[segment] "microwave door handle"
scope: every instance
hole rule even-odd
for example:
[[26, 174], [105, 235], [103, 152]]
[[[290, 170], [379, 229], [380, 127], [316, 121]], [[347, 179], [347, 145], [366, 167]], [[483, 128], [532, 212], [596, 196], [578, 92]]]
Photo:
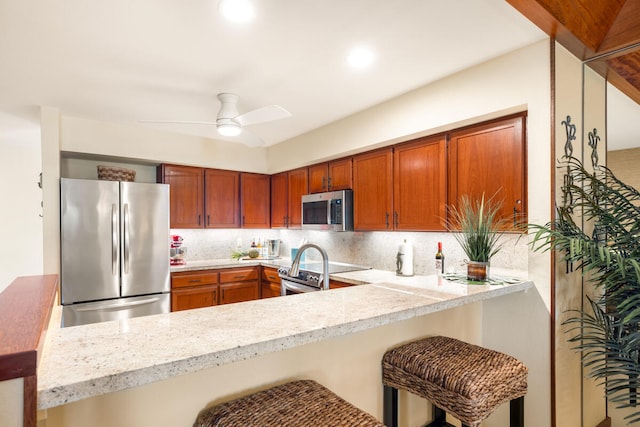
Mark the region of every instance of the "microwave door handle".
[[333, 220], [332, 215], [333, 217], [332, 204], [332, 200], [331, 198], [327, 200], [327, 223], [328, 225], [332, 225], [333, 224]]

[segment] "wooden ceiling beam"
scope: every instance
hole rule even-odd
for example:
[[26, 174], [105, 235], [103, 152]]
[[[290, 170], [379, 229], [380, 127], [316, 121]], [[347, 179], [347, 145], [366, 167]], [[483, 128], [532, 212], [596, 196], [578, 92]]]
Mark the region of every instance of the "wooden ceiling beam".
[[598, 47], [598, 53], [609, 52], [640, 42], [640, 0], [626, 0], [623, 6], [602, 42]]
[[[585, 61], [608, 54], [640, 42], [640, 0], [505, 0], [580, 60]], [[640, 105], [640, 53], [630, 53], [621, 51], [609, 57], [592, 61], [587, 64], [606, 78], [612, 84]]]
[[505, 0], [512, 6], [547, 34], [559, 43], [575, 56], [582, 60], [595, 56], [595, 51], [587, 47], [582, 40], [574, 34], [547, 8], [539, 0]]

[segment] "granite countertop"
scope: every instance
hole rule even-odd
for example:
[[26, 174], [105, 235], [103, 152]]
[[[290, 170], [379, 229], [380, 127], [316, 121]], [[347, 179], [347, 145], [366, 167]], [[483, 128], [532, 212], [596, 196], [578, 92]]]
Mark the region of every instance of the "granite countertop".
[[[478, 301], [527, 290], [534, 284], [526, 278], [501, 285], [467, 285], [432, 276], [397, 277], [394, 273], [377, 270], [365, 270], [334, 275], [340, 280], [371, 284], [364, 286], [353, 286], [329, 291], [308, 293], [115, 321], [64, 328], [50, 326], [47, 336], [38, 373], [38, 408], [45, 409], [91, 397], [139, 386], [175, 376], [248, 359], [256, 356], [357, 332]], [[520, 276], [515, 272], [499, 272], [511, 276]], [[249, 326], [260, 323], [264, 327], [256, 328]], [[53, 315], [61, 315], [59, 306]], [[60, 325], [55, 318], [51, 325]], [[231, 261], [233, 266], [238, 266], [239, 262]]]
[[[171, 272], [184, 272], [202, 270], [208, 270], [254, 266], [260, 265], [273, 268], [290, 267], [292, 260], [289, 258], [283, 258], [265, 259], [260, 258], [256, 259], [242, 260], [223, 259], [219, 259], [188, 261], [186, 265], [175, 266], [171, 266]], [[362, 269], [354, 272], [344, 273], [330, 273], [330, 279], [336, 280], [357, 285], [378, 282], [382, 281], [382, 277], [396, 277], [394, 273], [382, 270], [378, 270], [365, 266], [358, 266]], [[331, 261], [330, 264], [337, 266], [343, 265], [352, 267], [356, 265], [340, 262]], [[304, 268], [304, 264], [301, 264], [301, 268]]]

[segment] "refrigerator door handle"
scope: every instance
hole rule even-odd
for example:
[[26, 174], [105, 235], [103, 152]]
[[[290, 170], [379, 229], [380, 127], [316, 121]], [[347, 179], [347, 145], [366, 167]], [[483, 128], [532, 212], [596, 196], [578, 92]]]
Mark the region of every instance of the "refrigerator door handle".
[[97, 306], [91, 307], [84, 307], [76, 309], [77, 312], [88, 312], [92, 311], [113, 310], [117, 310], [153, 303], [158, 301], [161, 299], [158, 297], [152, 297], [146, 299], [130, 302], [116, 302], [116, 303]]
[[129, 228], [129, 204], [125, 203], [123, 206], [123, 227], [124, 233], [123, 237], [124, 241], [124, 260], [123, 258], [124, 266], [124, 275], [129, 273], [129, 239], [130, 235]]
[[112, 241], [112, 275], [118, 275], [117, 267], [118, 255], [118, 235], [119, 233], [117, 220], [118, 212], [118, 207], [116, 204], [112, 204], [111, 219]]

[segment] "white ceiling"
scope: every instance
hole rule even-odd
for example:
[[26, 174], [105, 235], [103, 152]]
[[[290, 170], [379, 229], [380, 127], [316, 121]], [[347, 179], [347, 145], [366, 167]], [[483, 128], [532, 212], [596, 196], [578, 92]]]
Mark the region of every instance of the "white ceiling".
[[[545, 34], [502, 0], [255, 0], [256, 18], [249, 24], [228, 23], [217, 13], [217, 0], [76, 0], [54, 1], [30, 0], [0, 0], [0, 126], [7, 122], [38, 125], [40, 104], [59, 108], [62, 114], [107, 121], [135, 123], [147, 119], [214, 121], [219, 107], [215, 94], [229, 91], [240, 95], [239, 112], [277, 103], [293, 113], [292, 118], [251, 127], [269, 144], [281, 142], [367, 108], [468, 67], [545, 38]], [[348, 50], [359, 43], [372, 46], [377, 58], [371, 69], [355, 71], [345, 65]], [[214, 127], [157, 125], [165, 129], [217, 138]]]

